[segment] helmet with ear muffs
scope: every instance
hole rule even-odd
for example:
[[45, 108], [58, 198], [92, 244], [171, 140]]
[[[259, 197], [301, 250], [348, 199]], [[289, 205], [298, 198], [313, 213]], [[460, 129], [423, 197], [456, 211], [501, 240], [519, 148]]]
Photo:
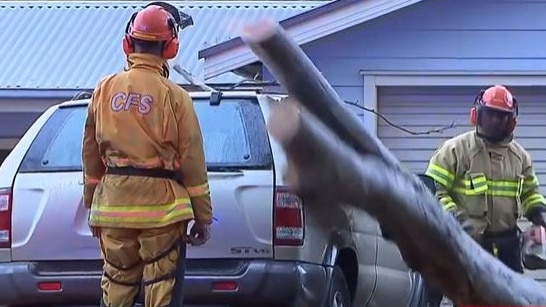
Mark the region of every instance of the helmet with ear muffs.
[[480, 92], [474, 101], [470, 114], [470, 121], [472, 125], [477, 127], [478, 134], [482, 137], [494, 142], [500, 141], [512, 135], [517, 124], [518, 108], [518, 101], [506, 87], [499, 85], [494, 85]]
[[133, 14], [128, 22], [126, 26], [125, 33], [123, 40], [123, 49], [126, 55], [134, 52], [134, 46], [133, 39], [138, 39], [146, 41], [153, 41], [164, 42], [163, 48], [162, 57], [166, 59], [172, 59], [178, 54], [179, 44], [178, 34], [180, 30], [194, 24], [191, 16], [183, 13], [170, 4], [163, 2], [153, 2], [148, 4], [140, 11]]

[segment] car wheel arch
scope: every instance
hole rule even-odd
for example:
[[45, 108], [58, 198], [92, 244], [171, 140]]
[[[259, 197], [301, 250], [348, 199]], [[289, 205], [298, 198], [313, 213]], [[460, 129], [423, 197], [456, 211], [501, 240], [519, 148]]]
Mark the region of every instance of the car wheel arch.
[[352, 234], [347, 230], [336, 230], [331, 233], [329, 243], [327, 247], [324, 259], [323, 264], [330, 267], [339, 266], [345, 276], [351, 295], [351, 299], [353, 301], [356, 293], [358, 278], [358, 271], [359, 271], [357, 254]]
[[351, 301], [354, 301], [356, 293], [357, 286], [358, 280], [358, 275], [359, 269], [357, 256], [354, 250], [350, 248], [344, 248], [338, 251], [338, 255], [336, 259], [335, 265], [339, 267], [343, 273], [349, 289], [351, 297]]

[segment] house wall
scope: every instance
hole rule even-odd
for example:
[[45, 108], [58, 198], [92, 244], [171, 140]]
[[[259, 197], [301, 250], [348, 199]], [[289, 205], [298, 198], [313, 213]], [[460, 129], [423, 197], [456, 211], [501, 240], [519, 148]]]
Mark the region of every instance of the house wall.
[[71, 98], [52, 98], [42, 99], [38, 98], [32, 99], [0, 98], [0, 138], [16, 138], [21, 137], [35, 120], [49, 107], [53, 105], [69, 99]]
[[[361, 71], [375, 71], [443, 72], [472, 73], [486, 75], [490, 72], [522, 75], [529, 74], [546, 75], [546, 1], [526, 0], [427, 0], [305, 45], [303, 49], [344, 100], [362, 102], [365, 96]], [[413, 172], [423, 172], [433, 151], [447, 138], [472, 128], [469, 124], [468, 113], [473, 100], [479, 89], [489, 85], [484, 78], [481, 84], [463, 87], [446, 86], [442, 87], [377, 87], [377, 109], [391, 121], [413, 131], [425, 131], [447, 125], [453, 120], [455, 127], [441, 134], [412, 135], [388, 125], [384, 120], [378, 119], [377, 132], [380, 139]], [[520, 118], [516, 134], [518, 141], [528, 149], [535, 163], [536, 171], [543, 185], [542, 189], [546, 194], [546, 152], [541, 145], [546, 134], [546, 86], [520, 87], [508, 85], [520, 100]]]
[[[497, 71], [540, 72], [546, 70], [546, 20], [543, 16], [546, 11], [546, 1], [488, 0], [437, 0], [421, 2], [354, 27], [304, 45], [302, 48], [343, 98], [352, 101], [362, 101], [363, 97], [361, 70], [372, 71], [474, 71], [480, 72]], [[264, 68], [264, 77], [271, 80], [271, 74]]]
[[[540, 72], [546, 70], [546, 0], [538, 1], [498, 0], [431, 0], [418, 3], [316, 41], [303, 45], [303, 49], [344, 100], [361, 103], [364, 97], [361, 70], [372, 71], [439, 71], [478, 72], [499, 71]], [[271, 74], [264, 68], [264, 78], [271, 80]]]
[[306, 45], [304, 49], [332, 84], [342, 88], [361, 85], [359, 70], [432, 71], [444, 70], [463, 71], [546, 71], [546, 1], [490, 0], [437, 0], [424, 1]]

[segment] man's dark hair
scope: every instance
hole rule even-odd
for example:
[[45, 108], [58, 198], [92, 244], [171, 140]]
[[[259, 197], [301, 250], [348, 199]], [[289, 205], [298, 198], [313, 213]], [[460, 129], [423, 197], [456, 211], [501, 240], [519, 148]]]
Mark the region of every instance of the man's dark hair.
[[162, 53], [164, 42], [152, 41], [147, 41], [133, 38], [132, 40], [134, 45], [135, 52], [138, 53], [145, 53], [157, 55], [161, 55]]

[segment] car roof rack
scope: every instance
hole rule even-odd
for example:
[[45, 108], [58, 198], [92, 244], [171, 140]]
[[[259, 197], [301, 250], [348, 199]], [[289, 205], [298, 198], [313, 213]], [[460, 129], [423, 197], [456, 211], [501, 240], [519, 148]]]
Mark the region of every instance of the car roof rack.
[[75, 100], [90, 99], [92, 95], [92, 92], [88, 91], [80, 91], [80, 92], [73, 96], [71, 100]]

